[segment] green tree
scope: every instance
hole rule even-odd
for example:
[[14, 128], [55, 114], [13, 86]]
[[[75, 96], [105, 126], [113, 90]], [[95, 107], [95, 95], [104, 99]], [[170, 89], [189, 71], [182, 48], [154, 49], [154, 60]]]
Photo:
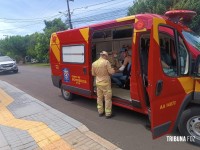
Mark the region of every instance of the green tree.
[[149, 13], [164, 14], [167, 10], [171, 9], [176, 2], [175, 0], [137, 0], [133, 3], [133, 7], [132, 5], [128, 10], [128, 15], [132, 15], [142, 13]]
[[48, 60], [48, 56], [49, 46], [50, 37], [53, 32], [60, 31], [67, 29], [67, 26], [62, 21], [60, 18], [58, 18], [51, 21], [44, 21], [45, 27], [43, 30], [45, 32], [41, 33], [35, 33], [30, 35], [22, 36], [13, 36], [7, 37], [4, 39], [0, 40], [0, 54], [11, 56], [11, 57], [16, 59], [17, 61], [22, 60], [24, 61], [26, 56], [28, 56], [31, 58], [37, 58], [39, 61]]
[[200, 21], [200, 1], [198, 0], [180, 0], [174, 7], [174, 9], [186, 9], [195, 11], [197, 14], [192, 21], [193, 22], [189, 25], [191, 29], [197, 33], [198, 34], [200, 34], [200, 27], [199, 29]]
[[36, 41], [35, 50], [37, 54], [37, 59], [40, 61], [48, 60], [48, 53], [49, 49], [50, 37], [53, 32], [65, 30], [67, 29], [66, 23], [65, 25], [60, 18], [58, 18], [51, 21], [46, 21], [46, 20], [44, 21], [45, 25], [45, 28], [43, 29], [44, 33], [43, 34], [39, 34], [36, 38]]
[[37, 58], [37, 53], [38, 53], [35, 49], [35, 48], [37, 44], [38, 39], [37, 41], [38, 37], [43, 33], [39, 33], [35, 32], [37, 33], [32, 34], [28, 37], [29, 41], [28, 39], [29, 44], [28, 42], [27, 52], [27, 56], [29, 56], [29, 60], [31, 58]]
[[192, 30], [199, 34], [200, 34], [200, 30], [199, 26], [200, 22], [200, 5], [199, 0], [136, 0], [131, 7], [129, 7], [128, 11], [128, 15], [133, 15], [141, 13], [154, 13], [162, 15], [167, 11], [175, 9], [184, 9], [196, 11], [198, 15], [193, 19], [191, 24], [189, 26]]
[[3, 40], [0, 41], [0, 50], [2, 54], [10, 56], [13, 58], [15, 58], [17, 61], [22, 60], [24, 61], [25, 55], [26, 57], [26, 52], [27, 42], [26, 38], [21, 36], [10, 36], [12, 37], [7, 37]]

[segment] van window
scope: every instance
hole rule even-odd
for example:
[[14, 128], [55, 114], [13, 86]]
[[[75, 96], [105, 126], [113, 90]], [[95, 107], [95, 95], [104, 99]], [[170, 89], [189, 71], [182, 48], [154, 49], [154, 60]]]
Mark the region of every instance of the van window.
[[181, 75], [185, 75], [188, 74], [189, 68], [189, 55], [187, 51], [186, 47], [183, 41], [183, 40], [179, 34], [178, 36], [178, 54], [179, 58], [180, 70]]
[[185, 39], [194, 47], [199, 51], [200, 51], [200, 36], [195, 33], [191, 31], [183, 31], [182, 33]]
[[163, 26], [159, 26], [159, 40], [161, 61], [161, 65], [163, 69], [163, 72], [167, 75], [172, 77], [176, 77], [178, 75], [177, 66], [177, 56], [175, 45], [175, 33], [173, 29], [169, 27]]
[[72, 63], [84, 63], [84, 45], [72, 45], [68, 46], [63, 46], [62, 49], [62, 58], [63, 62]]
[[94, 39], [101, 39], [102, 38], [103, 39], [112, 37], [111, 36], [111, 30], [104, 30], [95, 32], [94, 33], [92, 37]]
[[113, 39], [127, 38], [132, 37], [133, 31], [133, 30], [131, 27], [130, 29], [126, 29], [116, 30], [113, 31]]

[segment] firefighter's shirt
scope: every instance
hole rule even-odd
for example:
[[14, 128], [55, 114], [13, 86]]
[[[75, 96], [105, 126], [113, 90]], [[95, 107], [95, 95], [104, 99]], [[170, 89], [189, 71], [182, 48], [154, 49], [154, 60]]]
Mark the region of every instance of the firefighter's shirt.
[[101, 57], [99, 59], [92, 64], [92, 75], [95, 76], [96, 76], [96, 85], [107, 85], [111, 83], [110, 79], [110, 75], [116, 72], [114, 70], [111, 66], [110, 62], [107, 60]]

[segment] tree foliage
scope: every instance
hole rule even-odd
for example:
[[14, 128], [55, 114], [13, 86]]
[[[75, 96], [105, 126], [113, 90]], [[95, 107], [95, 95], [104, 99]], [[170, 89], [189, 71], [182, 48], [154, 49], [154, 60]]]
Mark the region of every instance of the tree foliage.
[[176, 4], [175, 6], [174, 4], [174, 9], [187, 9], [195, 11], [197, 14], [192, 21], [191, 25], [190, 23], [190, 28], [198, 34], [200, 34], [200, 27], [199, 29], [200, 21], [200, 1], [198, 0], [181, 0], [177, 3]]
[[45, 32], [41, 33], [35, 33], [30, 35], [22, 36], [13, 36], [7, 37], [4, 39], [0, 40], [0, 54], [10, 56], [18, 61], [20, 60], [24, 61], [25, 57], [28, 56], [30, 57], [28, 58], [34, 58], [42, 62], [42, 61], [46, 60], [47, 62], [48, 60], [49, 42], [51, 34], [54, 32], [63, 30], [67, 29], [67, 27], [62, 21], [60, 18], [49, 21], [44, 20], [45, 28], [42, 30]]
[[11, 37], [7, 37], [3, 40], [0, 41], [0, 49], [2, 54], [7, 55], [8, 55], [14, 58], [18, 61], [19, 60], [23, 60], [24, 57], [25, 59], [26, 53], [26, 49], [28, 45], [27, 44], [27, 39], [25, 37], [19, 36], [13, 36]]
[[199, 34], [200, 34], [200, 30], [199, 26], [200, 22], [200, 5], [199, 0], [135, 0], [133, 4], [128, 10], [128, 15], [133, 15], [141, 13], [154, 13], [162, 15], [167, 11], [175, 9], [183, 9], [192, 10], [197, 12], [197, 16], [195, 18], [194, 16], [193, 22], [189, 25], [192, 30]]

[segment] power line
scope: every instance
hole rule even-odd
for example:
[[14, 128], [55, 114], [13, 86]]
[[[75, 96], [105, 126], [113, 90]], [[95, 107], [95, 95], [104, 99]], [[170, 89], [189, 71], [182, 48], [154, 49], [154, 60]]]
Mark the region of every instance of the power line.
[[[76, 23], [76, 25], [81, 24], [86, 24], [97, 21], [99, 22], [103, 20], [109, 20], [121, 17], [125, 15], [126, 12], [127, 14], [127, 8], [129, 7], [123, 7], [123, 8], [112, 10], [114, 11], [110, 11], [97, 14], [85, 17], [77, 18], [72, 20], [72, 23]], [[0, 20], [4, 20], [3, 22], [12, 23], [17, 23], [28, 22], [32, 23], [33, 22], [35, 24], [29, 24], [21, 26], [16, 27], [14, 28], [4, 29], [0, 30], [1, 31], [7, 31], [24, 28], [38, 24], [41, 24], [42, 21], [44, 21], [44, 19], [52, 19], [56, 17], [60, 17], [64, 15], [60, 14], [57, 14], [55, 15], [49, 16], [41, 18], [24, 19], [20, 19], [4, 18], [0, 18]], [[106, 1], [106, 2], [90, 5], [88, 5], [88, 7], [97, 6], [95, 5], [100, 5], [114, 1], [117, 1], [115, 0]], [[112, 6], [123, 2], [123, 4], [120, 5], [122, 5], [124, 4], [124, 1], [120, 1], [120, 2], [112, 4]], [[111, 5], [106, 5], [108, 6], [104, 6], [97, 9], [108, 7]], [[91, 10], [91, 9], [85, 12], [86, 13], [93, 10]], [[83, 14], [84, 13], [79, 14], [78, 13], [79, 16]], [[114, 8], [112, 7], [108, 9], [107, 10]], [[92, 11], [97, 11], [95, 10], [94, 10]], [[84, 6], [83, 8], [85, 8]]]
[[[72, 23], [83, 24], [85, 22], [89, 22], [98, 21], [110, 19], [112, 18], [109, 18], [113, 16], [113, 14], [116, 14], [116, 11], [113, 11], [111, 12], [104, 13], [100, 14], [91, 16], [84, 18], [84, 20], [78, 19], [74, 21], [72, 21]], [[18, 27], [6, 29], [0, 30], [1, 31], [7, 31], [19, 29], [31, 26], [38, 24], [41, 24], [41, 21], [36, 21], [32, 24], [30, 24]], [[121, 11], [120, 14], [117, 15], [122, 15], [123, 12], [124, 14], [124, 11]], [[101, 17], [98, 18], [98, 16], [99, 16], [101, 15]]]
[[102, 13], [90, 16], [86, 17], [84, 17], [73, 19], [73, 22], [80, 21], [81, 21], [94, 18], [98, 20], [104, 19], [106, 17], [110, 17], [115, 18], [113, 17], [114, 15], [118, 17], [117, 13], [118, 14], [119, 13], [123, 14], [121, 13], [125, 14], [127, 12], [123, 10], [125, 9], [123, 8], [122, 8], [120, 9], [115, 10]]
[[37, 22], [39, 23], [35, 22], [37, 23], [26, 25], [22, 26], [8, 29], [4, 29], [0, 30], [1, 31], [7, 31], [19, 29], [26, 27], [31, 26], [38, 24], [41, 24], [41, 22]]
[[21, 22], [24, 21], [24, 22], [28, 21], [26, 22], [33, 21], [39, 21], [47, 19], [51, 19], [58, 16], [61, 16], [61, 14], [58, 14], [50, 16], [41, 18], [25, 19], [15, 18], [0, 18], [0, 20], [10, 21], [14, 21], [19, 22], [17, 21]]
[[[0, 18], [0, 20], [3, 20], [4, 22], [7, 21], [15, 21], [16, 23], [19, 22], [31, 22], [38, 21], [42, 21], [46, 19], [51, 19], [56, 17], [60, 17], [63, 15], [59, 14], [55, 14], [57, 15], [48, 16], [40, 18], [35, 18], [29, 19], [31, 18], [23, 18], [25, 19], [19, 18]], [[105, 3], [107, 3], [113, 1], [117, 1], [115, 0], [111, 0], [106, 2], [105, 2], [92, 5], [84, 6], [86, 7], [98, 5]], [[99, 9], [98, 7], [98, 10], [90, 10], [83, 12], [86, 13], [92, 11], [98, 11]], [[112, 6], [119, 3], [124, 2], [125, 1], [120, 1], [120, 2], [112, 4]], [[80, 14], [77, 14], [72, 16], [76, 16], [79, 15], [80, 17]], [[106, 7], [107, 7], [109, 6], [104, 6], [104, 8]], [[85, 7], [81, 7], [79, 8], [83, 8]], [[109, 9], [114, 8], [112, 7]], [[103, 8], [103, 7], [101, 7], [99, 8]], [[83, 14], [82, 12], [81, 14]]]
[[[109, 7], [111, 8], [108, 9], [111, 9], [115, 7], [110, 7], [111, 6], [122, 3], [124, 3], [119, 6], [121, 6], [127, 3], [129, 3], [129, 1], [124, 2], [124, 0], [121, 1], [120, 1], [116, 3], [112, 3], [112, 5], [101, 6], [101, 7], [96, 8], [92, 9], [82, 12], [81, 15], [84, 14], [85, 14], [91, 11], [99, 11], [99, 9]], [[81, 14], [75, 14], [77, 15], [72, 15], [73, 17], [76, 16], [80, 15]], [[111, 1], [115, 1], [117, 0], [113, 0]], [[133, 0], [129, 0], [131, 1]], [[110, 1], [109, 0], [109, 2], [110, 2]]]
[[88, 8], [88, 7], [100, 5], [108, 3], [113, 1], [117, 1], [115, 0], [111, 0], [104, 2], [91, 5], [81, 7], [72, 9], [75, 10], [84, 8]]

